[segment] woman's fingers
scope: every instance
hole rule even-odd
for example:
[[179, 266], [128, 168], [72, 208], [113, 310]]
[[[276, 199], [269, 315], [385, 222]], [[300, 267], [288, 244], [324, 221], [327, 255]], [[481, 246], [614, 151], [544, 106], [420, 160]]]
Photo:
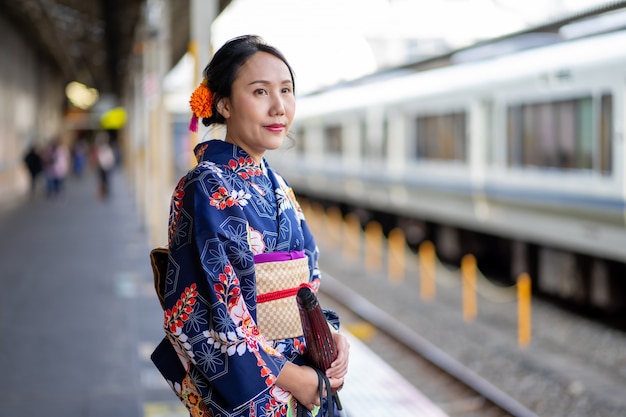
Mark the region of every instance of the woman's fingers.
[[347, 337], [341, 333], [334, 333], [333, 336], [335, 342], [337, 346], [338, 354], [336, 360], [332, 363], [331, 367], [326, 371], [326, 375], [330, 378], [341, 379], [346, 375], [348, 370], [349, 356], [349, 350], [350, 346]]

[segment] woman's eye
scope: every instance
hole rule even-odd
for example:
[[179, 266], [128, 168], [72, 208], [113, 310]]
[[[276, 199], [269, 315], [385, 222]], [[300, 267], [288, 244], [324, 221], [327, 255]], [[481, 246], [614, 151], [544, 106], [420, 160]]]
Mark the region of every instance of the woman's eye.
[[285, 87], [282, 89], [282, 93], [286, 93], [288, 94], [292, 92], [291, 88], [289, 87]]
[[256, 91], [255, 89], [255, 94], [262, 95], [266, 95], [267, 93], [268, 92], [264, 89], [257, 89]]

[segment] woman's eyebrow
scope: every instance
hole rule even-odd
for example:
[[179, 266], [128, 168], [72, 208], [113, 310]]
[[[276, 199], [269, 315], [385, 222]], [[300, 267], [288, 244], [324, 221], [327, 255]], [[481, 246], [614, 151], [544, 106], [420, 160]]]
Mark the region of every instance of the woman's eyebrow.
[[[270, 84], [273, 82], [266, 80], [253, 80], [255, 81], [251, 81], [248, 85], [261, 84]], [[287, 84], [291, 85], [293, 84], [292, 80], [288, 79], [281, 81], [280, 84]]]

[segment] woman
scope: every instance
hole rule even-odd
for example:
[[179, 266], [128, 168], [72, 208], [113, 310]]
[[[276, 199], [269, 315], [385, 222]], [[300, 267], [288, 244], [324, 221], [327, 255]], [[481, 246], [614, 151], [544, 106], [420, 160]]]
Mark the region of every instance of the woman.
[[[153, 354], [153, 360], [194, 415], [225, 416], [271, 416], [294, 415], [295, 399], [316, 415], [321, 415], [317, 373], [306, 364], [304, 344], [293, 289], [302, 284], [318, 290], [320, 274], [317, 264], [318, 251], [293, 192], [282, 177], [272, 170], [264, 158], [265, 151], [279, 148], [288, 132], [295, 113], [294, 79], [293, 71], [281, 53], [255, 36], [241, 36], [230, 41], [220, 48], [203, 72], [204, 80], [192, 95], [190, 102], [193, 113], [191, 129], [196, 130], [199, 117], [205, 125], [226, 124], [226, 139], [200, 143], [194, 151], [199, 164], [180, 180], [173, 194], [169, 224], [169, 256], [164, 299], [166, 339]], [[340, 389], [347, 371], [349, 346], [346, 337], [337, 331], [338, 319], [332, 312], [326, 311], [340, 354], [326, 374], [333, 389]], [[285, 283], [274, 287], [266, 280], [280, 275], [273, 267], [287, 270]], [[165, 358], [173, 346], [183, 366]]]

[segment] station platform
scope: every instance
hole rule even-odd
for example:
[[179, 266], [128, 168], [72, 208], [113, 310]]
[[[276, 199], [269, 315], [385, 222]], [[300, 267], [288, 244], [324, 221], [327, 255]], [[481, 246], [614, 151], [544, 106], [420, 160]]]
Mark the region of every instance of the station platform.
[[[122, 172], [116, 172], [112, 179], [112, 197], [105, 201], [98, 199], [96, 174], [87, 172], [83, 178], [69, 178], [62, 196], [47, 198], [41, 193], [17, 204], [16, 208], [0, 214], [0, 364], [0, 416], [12, 417], [27, 415], [111, 417], [182, 417], [188, 415], [151, 362], [149, 356], [162, 337], [162, 312], [154, 292], [148, 255], [150, 246], [127, 182]], [[446, 417], [444, 413], [350, 333], [351, 357], [350, 369], [341, 397], [347, 416]]]

